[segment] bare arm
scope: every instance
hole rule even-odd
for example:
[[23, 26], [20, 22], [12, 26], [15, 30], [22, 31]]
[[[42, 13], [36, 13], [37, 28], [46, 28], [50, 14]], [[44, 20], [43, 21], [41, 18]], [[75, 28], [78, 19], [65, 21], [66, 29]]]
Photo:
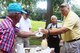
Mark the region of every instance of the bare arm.
[[30, 32], [20, 31], [17, 33], [15, 33], [19, 36], [24, 38], [28, 38], [27, 37], [35, 35], [35, 32]]
[[58, 29], [52, 30], [50, 30], [50, 33], [53, 34], [59, 34], [67, 32], [69, 29], [65, 27], [63, 27]]
[[65, 27], [62, 27], [62, 28], [50, 30], [44, 29], [40, 30], [45, 34], [48, 35], [49, 34], [53, 34], [51, 35], [55, 34], [59, 34], [67, 32], [69, 29]]

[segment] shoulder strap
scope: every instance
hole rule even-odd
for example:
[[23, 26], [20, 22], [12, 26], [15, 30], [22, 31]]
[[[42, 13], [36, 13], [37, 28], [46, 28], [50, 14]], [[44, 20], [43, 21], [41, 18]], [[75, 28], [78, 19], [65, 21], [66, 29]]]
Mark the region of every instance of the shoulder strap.
[[53, 28], [52, 27], [52, 24], [51, 24], [49, 29]]
[[[61, 39], [62, 39], [61, 36], [61, 34], [60, 34], [57, 36]], [[58, 24], [56, 24], [56, 28], [58, 28]]]
[[[51, 29], [53, 24], [52, 23], [49, 29]], [[56, 23], [56, 29], [58, 27]]]
[[57, 23], [56, 25], [56, 29], [58, 27]]

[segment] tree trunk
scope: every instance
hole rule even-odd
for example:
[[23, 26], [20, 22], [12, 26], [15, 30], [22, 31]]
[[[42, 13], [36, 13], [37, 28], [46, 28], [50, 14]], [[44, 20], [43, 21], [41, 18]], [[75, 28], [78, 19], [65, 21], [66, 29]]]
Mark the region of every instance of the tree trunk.
[[53, 5], [52, 5], [54, 0], [47, 0], [47, 13], [45, 17], [46, 17], [46, 25], [45, 29], [50, 22], [50, 19], [53, 14]]

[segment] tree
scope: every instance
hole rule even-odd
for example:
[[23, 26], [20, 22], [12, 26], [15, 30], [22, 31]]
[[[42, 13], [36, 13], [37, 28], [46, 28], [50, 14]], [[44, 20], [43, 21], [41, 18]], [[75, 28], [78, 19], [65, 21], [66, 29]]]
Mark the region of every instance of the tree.
[[71, 9], [77, 14], [78, 14], [79, 17], [80, 15], [80, 4], [79, 0], [67, 0], [67, 4], [68, 2], [71, 6]]
[[47, 26], [50, 22], [50, 18], [53, 13], [53, 5], [52, 5], [54, 0], [47, 0], [47, 12], [45, 18], [46, 16], [46, 28]]
[[[22, 4], [23, 7], [24, 5], [24, 8], [27, 8], [31, 10], [32, 10], [32, 6], [30, 5], [34, 5], [36, 2], [36, 0], [0, 0], [0, 3], [3, 7], [8, 8], [6, 7], [10, 4], [8, 3], [18, 2]], [[2, 9], [5, 11], [7, 9]], [[27, 6], [28, 6], [29, 7], [27, 7]], [[6, 14], [6, 13], [5, 12], [5, 14]]]
[[50, 22], [50, 18], [54, 13], [55, 12], [59, 10], [59, 5], [65, 0], [47, 0], [47, 12], [45, 16], [46, 20], [46, 25], [45, 29]]

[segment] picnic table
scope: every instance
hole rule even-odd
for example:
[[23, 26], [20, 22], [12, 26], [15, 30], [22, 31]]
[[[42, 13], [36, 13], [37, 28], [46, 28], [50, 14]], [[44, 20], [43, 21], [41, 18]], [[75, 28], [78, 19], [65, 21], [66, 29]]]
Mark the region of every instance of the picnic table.
[[27, 47], [25, 48], [24, 49], [23, 44], [18, 44], [17, 48], [16, 49], [16, 53], [51, 53], [52, 52], [53, 53], [54, 49], [55, 48], [51, 48], [47, 47], [45, 49], [40, 46], [31, 47]]
[[51, 53], [52, 52], [53, 53], [54, 51], [54, 49], [52, 48], [50, 49], [49, 47], [45, 49], [41, 49], [43, 48], [36, 46], [38, 47], [30, 48], [32, 47], [28, 48], [24, 48], [25, 52], [26, 53]]

